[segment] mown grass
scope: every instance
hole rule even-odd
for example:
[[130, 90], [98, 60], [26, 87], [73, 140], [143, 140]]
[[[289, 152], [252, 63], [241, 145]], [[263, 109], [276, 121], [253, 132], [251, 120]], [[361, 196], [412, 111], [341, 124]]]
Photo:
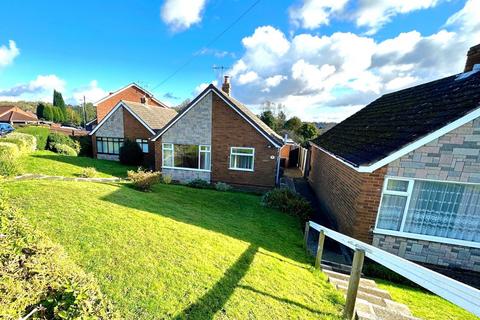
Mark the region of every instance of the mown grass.
[[31, 154], [27, 155], [21, 159], [21, 165], [23, 173], [43, 174], [47, 175], [71, 177], [77, 177], [81, 175], [83, 167], [94, 167], [98, 173], [98, 177], [126, 177], [128, 170], [135, 169], [132, 167], [126, 166], [114, 161], [100, 160], [87, 157], [78, 156], [78, 157], [62, 155], [50, 151], [45, 150], [41, 151], [37, 151]]
[[1, 187], [9, 190], [13, 202], [22, 208], [30, 222], [64, 247], [74, 261], [97, 278], [103, 292], [113, 302], [124, 318], [131, 319], [287, 319], [340, 319], [344, 301], [342, 296], [328, 284], [324, 275], [311, 267], [311, 258], [306, 255], [302, 246], [302, 235], [298, 219], [261, 206], [259, 197], [251, 194], [192, 189], [184, 186], [157, 185], [151, 193], [137, 192], [125, 184], [102, 184], [79, 182], [36, 181], [7, 182]]
[[410, 309], [413, 315], [422, 319], [431, 320], [478, 320], [479, 318], [472, 314], [434, 294], [422, 289], [400, 284], [394, 284], [385, 280], [375, 279], [379, 287], [389, 292], [394, 300], [407, 305]]

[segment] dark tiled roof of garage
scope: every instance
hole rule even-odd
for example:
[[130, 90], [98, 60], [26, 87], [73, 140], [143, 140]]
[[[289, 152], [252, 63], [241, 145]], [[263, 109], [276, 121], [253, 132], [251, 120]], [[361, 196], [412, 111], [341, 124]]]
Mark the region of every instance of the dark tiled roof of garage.
[[392, 93], [384, 95], [353, 115], [312, 141], [316, 145], [355, 166], [370, 165], [417, 140], [443, 127], [480, 107], [480, 72], [477, 72], [462, 80], [456, 75]]

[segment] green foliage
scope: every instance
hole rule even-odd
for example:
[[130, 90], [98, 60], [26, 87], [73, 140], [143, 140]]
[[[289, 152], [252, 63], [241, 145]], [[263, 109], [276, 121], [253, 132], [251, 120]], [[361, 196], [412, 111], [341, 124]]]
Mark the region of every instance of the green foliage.
[[0, 177], [6, 177], [13, 176], [19, 173], [21, 169], [20, 170], [20, 165], [19, 160], [20, 152], [17, 144], [9, 142], [3, 142], [3, 139], [0, 139]]
[[77, 155], [80, 151], [80, 142], [76, 141], [69, 136], [61, 133], [51, 132], [50, 132], [47, 139], [47, 149], [56, 152], [55, 149], [55, 145], [61, 144], [66, 145], [73, 149]]
[[151, 191], [152, 187], [160, 182], [161, 178], [161, 173], [157, 171], [156, 172], [152, 171], [145, 171], [140, 168], [135, 171], [131, 170], [127, 172], [128, 179], [132, 181], [132, 185], [133, 185], [135, 189], [142, 191]]
[[285, 122], [284, 128], [291, 131], [295, 131], [299, 130], [302, 125], [302, 122], [300, 118], [294, 116]]
[[64, 120], [64, 116], [63, 111], [59, 108], [54, 106], [53, 109], [53, 121], [57, 123], [62, 123]]
[[1, 139], [1, 141], [6, 142], [15, 143], [19, 147], [19, 151], [22, 153], [30, 153], [36, 150], [36, 138], [32, 135], [23, 133], [19, 133], [15, 132], [9, 134], [5, 137]]
[[70, 125], [75, 125], [73, 126], [80, 125], [81, 123], [81, 117], [80, 113], [75, 110], [75, 109], [71, 107], [67, 107], [65, 111], [65, 117], [64, 122]]
[[93, 157], [93, 149], [92, 140], [91, 136], [85, 135], [87, 136], [78, 136], [74, 138], [78, 142], [80, 147], [79, 154], [81, 156], [89, 157]]
[[162, 175], [162, 183], [167, 184], [171, 184], [173, 179], [172, 176], [173, 175]]
[[274, 115], [272, 111], [268, 110], [261, 113], [260, 118], [263, 122], [271, 128], [271, 129], [276, 130], [276, 120]]
[[47, 127], [35, 126], [29, 126], [25, 127], [21, 127], [16, 130], [16, 132], [24, 133], [29, 134], [33, 136], [37, 139], [37, 150], [44, 150], [47, 146], [47, 141], [48, 135], [50, 131]]
[[97, 170], [93, 167], [85, 167], [87, 168], [83, 168], [81, 173], [80, 176], [84, 178], [93, 178], [97, 176], [98, 174]]
[[276, 188], [266, 193], [262, 198], [261, 203], [265, 206], [271, 208], [277, 209], [281, 211], [300, 218], [302, 222], [307, 221], [310, 217], [312, 213], [312, 208], [309, 202], [300, 195], [286, 188]]
[[45, 107], [43, 113], [43, 118], [47, 121], [54, 121], [54, 114], [53, 107], [48, 105], [46, 106]]
[[127, 140], [129, 139], [125, 140], [123, 146], [120, 148], [119, 159], [122, 164], [136, 166], [142, 165], [144, 157], [144, 155], [139, 145], [135, 141]]
[[202, 179], [194, 179], [187, 184], [189, 187], [201, 189], [210, 189], [212, 188], [211, 184], [207, 181]]
[[222, 192], [229, 191], [231, 188], [231, 186], [226, 183], [222, 182], [217, 182], [215, 185], [215, 189], [218, 191], [224, 191]]
[[51, 145], [50, 143], [51, 150], [59, 154], [69, 156], [76, 156], [78, 155], [77, 151], [68, 145], [66, 144], [56, 143], [52, 143]]
[[318, 136], [318, 130], [316, 126], [312, 123], [303, 123], [299, 129], [297, 131], [298, 134], [302, 137], [304, 141], [307, 141], [312, 139]]
[[44, 115], [45, 105], [43, 103], [39, 103], [37, 106], [36, 110], [36, 114], [38, 118], [39, 119], [44, 119]]
[[54, 89], [53, 96], [53, 106], [57, 107], [62, 110], [62, 113], [64, 113], [66, 109], [66, 106], [63, 97], [61, 93], [55, 90]]
[[0, 293], [0, 314], [9, 319], [17, 319], [26, 315], [34, 309], [41, 306], [42, 310], [34, 314], [32, 318], [51, 319], [63, 319], [84, 318], [111, 319], [118, 318], [117, 314], [113, 312], [110, 303], [105, 299], [93, 277], [86, 274], [75, 264], [68, 257], [61, 247], [55, 245], [42, 234], [33, 229], [8, 203], [6, 194], [0, 189], [0, 234], [4, 235], [0, 242]]

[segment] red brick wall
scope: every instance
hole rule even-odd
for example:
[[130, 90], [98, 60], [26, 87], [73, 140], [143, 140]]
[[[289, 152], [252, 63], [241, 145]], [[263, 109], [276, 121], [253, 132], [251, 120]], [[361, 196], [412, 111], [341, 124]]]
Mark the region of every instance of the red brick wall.
[[[220, 98], [215, 93], [212, 97], [212, 144], [211, 149], [212, 163], [212, 182], [222, 181], [231, 184], [270, 188], [275, 186], [276, 170], [276, 159], [279, 151], [253, 127], [248, 123], [234, 110], [230, 107]], [[230, 147], [251, 147], [255, 148], [254, 172], [229, 170], [229, 165]], [[275, 159], [269, 159], [273, 155]]]
[[154, 143], [153, 141], [154, 145], [155, 170], [160, 171], [161, 171], [162, 165], [162, 140], [160, 136]]
[[96, 136], [94, 133], [91, 137], [92, 141], [92, 155], [95, 160], [97, 157], [97, 151], [96, 140]]
[[[133, 86], [132, 86], [119, 93], [112, 95], [107, 99], [101, 103], [98, 104], [96, 108], [97, 114], [97, 124], [107, 115], [109, 111], [113, 109], [116, 104], [121, 100], [125, 100], [135, 102], [141, 102], [141, 98], [145, 95], [145, 92]], [[153, 100], [154, 99], [147, 98], [147, 104], [158, 106], [162, 106]]]
[[[148, 140], [149, 138], [153, 137], [152, 133], [144, 126], [133, 116], [128, 111], [124, 110], [123, 114], [124, 128], [124, 138], [130, 140], [134, 141], [137, 139], [144, 139]], [[144, 155], [145, 157], [145, 164], [154, 167], [155, 147], [154, 142], [150, 141], [149, 144], [149, 153]]]
[[372, 236], [369, 231], [372, 226], [374, 226], [381, 195], [382, 186], [386, 171], [386, 167], [381, 168], [372, 173], [360, 173], [351, 168], [327, 154], [312, 146], [311, 151], [311, 169], [308, 179], [318, 198], [330, 215], [335, 218], [339, 231], [353, 237], [368, 243], [372, 243]]

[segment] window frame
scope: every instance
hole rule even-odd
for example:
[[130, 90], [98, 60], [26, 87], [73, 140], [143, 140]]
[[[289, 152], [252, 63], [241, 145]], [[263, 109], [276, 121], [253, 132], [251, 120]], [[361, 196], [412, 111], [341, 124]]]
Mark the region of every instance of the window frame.
[[[409, 206], [412, 196], [413, 188], [416, 181], [423, 181], [443, 183], [450, 183], [464, 185], [471, 185], [480, 186], [480, 184], [476, 183], [449, 181], [430, 179], [397, 177], [395, 176], [385, 176], [384, 184], [382, 190], [380, 201], [378, 206], [375, 224], [373, 231], [374, 234], [378, 234], [395, 236], [412, 239], [455, 245], [476, 248], [480, 248], [480, 242], [476, 242], [457, 239], [412, 233], [403, 231], [405, 224]], [[384, 194], [391, 195], [407, 196], [407, 201], [406, 201], [401, 224], [399, 231], [378, 228], [378, 222], [381, 212], [380, 212]], [[400, 180], [409, 182], [408, 187], [406, 192], [387, 190], [388, 180]]]
[[[120, 154], [120, 149], [123, 145], [125, 141], [125, 139], [124, 138], [110, 137], [97, 137], [99, 136], [95, 137], [95, 143], [96, 153], [99, 154], [110, 155], [114, 155], [116, 156]], [[105, 142], [108, 150], [106, 151], [110, 151], [108, 145], [109, 142], [115, 143], [119, 143], [118, 148], [118, 153], [110, 152], [103, 152], [104, 150], [103, 145]], [[102, 152], [99, 152], [98, 143], [98, 141], [101, 141], [102, 145]]]
[[[136, 138], [135, 141], [139, 146], [144, 154], [148, 154], [150, 151], [149, 141], [148, 139]], [[144, 151], [143, 146], [146, 145], [147, 147], [147, 151]]]
[[[211, 172], [211, 146], [209, 145], [196, 145], [194, 146], [198, 146], [198, 155], [197, 168], [176, 167], [175, 164], [175, 145], [174, 143], [162, 143], [162, 168], [171, 169], [181, 170], [194, 171], [207, 172]], [[209, 153], [210, 157], [209, 158], [210, 161], [208, 169], [200, 169], [201, 157], [202, 152], [203, 153]], [[172, 153], [172, 165], [170, 166], [165, 166], [164, 164], [164, 160], [165, 150], [171, 151]], [[202, 150], [201, 151], [202, 147], [204, 148], [208, 148], [208, 151]], [[166, 147], [167, 145], [171, 146], [167, 149]], [[184, 144], [175, 144], [177, 145], [186, 145]]]
[[[253, 147], [246, 147], [232, 146], [234, 147], [230, 147], [229, 164], [229, 170], [240, 171], [250, 172], [254, 172], [255, 168], [255, 148]], [[252, 168], [250, 169], [232, 167], [232, 155], [239, 156], [248, 156], [252, 157]], [[252, 150], [252, 154], [251, 155], [242, 153], [236, 153], [232, 151], [235, 149], [245, 149]]]

